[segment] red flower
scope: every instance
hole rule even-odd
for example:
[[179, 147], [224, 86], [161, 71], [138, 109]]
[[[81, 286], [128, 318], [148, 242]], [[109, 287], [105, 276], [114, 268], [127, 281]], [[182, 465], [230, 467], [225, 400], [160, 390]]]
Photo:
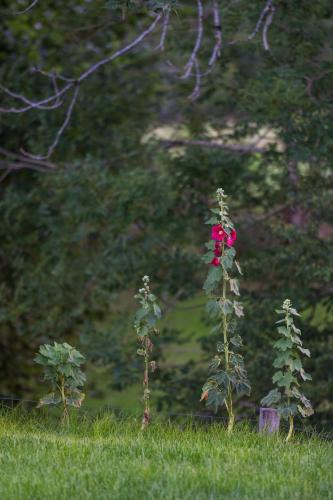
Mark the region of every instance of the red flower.
[[233, 229], [230, 234], [231, 235], [227, 237], [226, 243], [228, 247], [232, 247], [234, 244], [237, 238], [237, 234], [235, 230]]
[[218, 267], [220, 263], [220, 259], [218, 257], [214, 257], [211, 262], [212, 265], [217, 267], [217, 265]]
[[215, 243], [214, 255], [218, 257], [220, 257], [222, 255], [222, 251], [221, 244], [218, 242]]
[[227, 237], [227, 233], [226, 233], [220, 223], [219, 225], [214, 225], [212, 228], [212, 235], [211, 237], [213, 240], [221, 242], [222, 241]]

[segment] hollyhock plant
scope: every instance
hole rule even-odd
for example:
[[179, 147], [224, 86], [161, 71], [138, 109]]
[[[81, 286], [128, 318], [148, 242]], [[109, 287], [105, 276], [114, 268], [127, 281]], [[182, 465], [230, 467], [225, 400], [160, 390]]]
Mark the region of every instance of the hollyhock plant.
[[222, 247], [220, 243], [216, 242], [215, 245], [214, 251], [214, 255], [217, 257], [220, 257], [222, 254]]
[[286, 299], [283, 303], [282, 308], [276, 311], [278, 314], [282, 314], [283, 318], [277, 321], [280, 339], [275, 342], [274, 347], [277, 353], [273, 366], [278, 370], [274, 375], [272, 381], [278, 386], [269, 392], [267, 396], [262, 399], [261, 404], [268, 407], [277, 408], [279, 414], [281, 418], [289, 419], [289, 431], [285, 441], [289, 441], [292, 437], [294, 432], [294, 416], [298, 413], [305, 418], [311, 416], [314, 412], [311, 403], [301, 391], [301, 383], [312, 379], [311, 375], [305, 372], [301, 359], [302, 354], [310, 357], [310, 351], [304, 348], [301, 339], [301, 331], [294, 323], [294, 317], [300, 316], [297, 311], [292, 305], [290, 300]]
[[229, 234], [226, 240], [226, 244], [228, 247], [232, 247], [234, 244], [237, 238], [237, 234], [235, 229], [232, 229], [230, 235]]
[[150, 401], [149, 378], [149, 373], [156, 371], [156, 362], [151, 360], [150, 358], [153, 348], [153, 344], [151, 337], [159, 333], [156, 324], [161, 316], [161, 310], [157, 302], [155, 295], [151, 292], [149, 282], [151, 281], [147, 275], [142, 278], [143, 286], [135, 297], [139, 302], [141, 307], [137, 310], [134, 321], [134, 327], [141, 347], [137, 350], [137, 354], [143, 357], [144, 363], [143, 386], [143, 394], [144, 410], [142, 422], [142, 431], [146, 428], [150, 422]]
[[227, 236], [228, 236], [221, 224], [217, 224], [212, 227], [212, 240], [214, 240], [218, 242], [220, 242], [224, 241]]
[[220, 331], [223, 337], [217, 344], [217, 353], [211, 362], [208, 379], [202, 389], [201, 400], [216, 411], [221, 407], [225, 406], [228, 413], [228, 432], [232, 431], [234, 426], [233, 397], [234, 392], [240, 395], [249, 394], [250, 388], [242, 356], [239, 354], [239, 349], [242, 345], [242, 339], [236, 332], [237, 317], [243, 316], [243, 308], [241, 303], [228, 296], [228, 291], [232, 294], [239, 296], [239, 284], [237, 276], [241, 274], [241, 269], [235, 258], [236, 252], [233, 246], [237, 237], [236, 231], [228, 215], [228, 208], [225, 201], [226, 197], [222, 189], [217, 189], [218, 208], [211, 209], [213, 216], [206, 222], [212, 225], [210, 242], [206, 244], [208, 251], [203, 258], [210, 266], [207, 277], [203, 287], [210, 299], [207, 304], [207, 310], [211, 318], [218, 322], [213, 331]]

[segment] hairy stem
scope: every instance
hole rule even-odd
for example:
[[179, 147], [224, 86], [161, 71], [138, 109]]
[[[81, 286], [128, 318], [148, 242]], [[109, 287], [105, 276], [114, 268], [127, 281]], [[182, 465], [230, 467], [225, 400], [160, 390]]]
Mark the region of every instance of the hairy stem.
[[289, 419], [289, 431], [285, 441], [287, 442], [292, 438], [294, 431], [294, 416], [290, 416]]
[[143, 386], [144, 390], [144, 412], [142, 422], [142, 430], [144, 430], [148, 425], [150, 420], [150, 416], [149, 393], [149, 354], [148, 339], [149, 338], [145, 337], [145, 345], [144, 368]]
[[[234, 424], [233, 403], [232, 398], [232, 394], [230, 382], [228, 382], [227, 390], [226, 405], [227, 410], [228, 414], [228, 433], [232, 432]], [[226, 315], [223, 313], [222, 319], [223, 329], [224, 346], [225, 360], [225, 369], [228, 374], [229, 368], [229, 354], [228, 341], [227, 322]], [[223, 269], [224, 274], [223, 277], [223, 284], [222, 295], [223, 303], [226, 299], [226, 294], [227, 280], [225, 276], [225, 270]], [[224, 254], [224, 243], [222, 249], [222, 257]]]
[[65, 424], [68, 425], [69, 423], [69, 415], [68, 410], [66, 397], [65, 392], [65, 380], [63, 374], [60, 379], [60, 388], [61, 396], [63, 407], [62, 424], [65, 425]]

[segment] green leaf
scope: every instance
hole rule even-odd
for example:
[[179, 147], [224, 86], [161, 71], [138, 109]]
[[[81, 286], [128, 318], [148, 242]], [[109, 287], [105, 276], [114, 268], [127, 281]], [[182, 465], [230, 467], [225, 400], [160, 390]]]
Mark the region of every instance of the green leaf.
[[240, 275], [243, 275], [240, 264], [239, 263], [237, 260], [234, 260], [235, 265]]
[[285, 326], [279, 326], [277, 329], [278, 332], [283, 335], [287, 337], [291, 336], [290, 335], [289, 331], [288, 330]]
[[206, 307], [207, 312], [211, 318], [215, 318], [219, 316], [221, 313], [221, 308], [219, 303], [216, 299], [212, 299], [207, 302]]
[[232, 313], [233, 309], [233, 304], [230, 300], [226, 299], [221, 299], [221, 309], [224, 315], [227, 315]]
[[289, 310], [292, 315], [300, 317], [301, 316], [297, 311], [295, 308], [290, 308]]
[[240, 295], [239, 288], [239, 283], [238, 279], [230, 279], [229, 282], [230, 286], [230, 290], [236, 295], [238, 296]]
[[214, 225], [219, 223], [220, 222], [218, 218], [216, 216], [212, 216], [206, 220], [205, 223], [205, 224], [210, 225]]
[[273, 376], [273, 382], [276, 382], [279, 387], [284, 387], [289, 390], [291, 384], [296, 382], [296, 380], [292, 373], [288, 372], [282, 374], [282, 372], [276, 372], [278, 373]]
[[244, 316], [243, 306], [240, 302], [236, 301], [234, 301], [233, 304], [234, 310], [237, 317], [241, 317]]
[[137, 354], [140, 356], [145, 356], [146, 353], [144, 349], [137, 349]]
[[302, 378], [304, 381], [311, 380], [312, 380], [312, 376], [309, 374], [305, 372], [303, 368], [300, 369], [300, 374]]
[[61, 401], [61, 397], [56, 395], [54, 392], [53, 392], [46, 395], [40, 399], [38, 404], [37, 407], [37, 408], [41, 407], [45, 405], [55, 405], [60, 403]]
[[291, 339], [287, 338], [283, 338], [274, 343], [274, 348], [278, 350], [285, 351], [290, 348], [293, 347], [293, 343]]
[[279, 414], [281, 418], [285, 418], [286, 419], [297, 414], [297, 406], [294, 402], [290, 405], [285, 407], [279, 407], [278, 410], [278, 414]]
[[299, 351], [306, 355], [306, 356], [311, 357], [310, 351], [309, 350], [302, 347], [298, 345], [297, 347]]
[[218, 368], [220, 366], [221, 362], [221, 358], [218, 356], [214, 356], [214, 357], [211, 361], [209, 366], [210, 370], [214, 370]]
[[280, 391], [277, 389], [273, 389], [261, 400], [260, 404], [264, 406], [270, 407], [274, 405], [280, 401], [282, 396], [281, 395]]
[[161, 316], [161, 310], [158, 304], [156, 303], [154, 303], [153, 306], [154, 313], [157, 318], [160, 318]]
[[210, 251], [206, 253], [202, 256], [202, 258], [203, 262], [207, 264], [210, 264], [214, 257], [214, 252]]
[[66, 398], [66, 401], [67, 405], [78, 408], [80, 408], [84, 399], [85, 399], [85, 394], [80, 392], [76, 392], [76, 393]]
[[236, 347], [241, 347], [243, 343], [242, 339], [240, 335], [236, 335], [230, 338], [230, 343]]

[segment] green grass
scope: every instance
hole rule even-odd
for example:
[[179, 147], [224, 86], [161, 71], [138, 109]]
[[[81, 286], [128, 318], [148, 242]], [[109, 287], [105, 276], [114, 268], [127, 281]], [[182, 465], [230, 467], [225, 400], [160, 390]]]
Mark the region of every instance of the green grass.
[[207, 427], [179, 426], [164, 423], [155, 423], [145, 433], [141, 433], [139, 420], [120, 421], [109, 415], [93, 419], [74, 419], [69, 429], [63, 428], [44, 415], [24, 417], [14, 413], [0, 415], [0, 457], [1, 461], [0, 500], [55, 499], [169, 500], [234, 499], [333, 499], [333, 444], [316, 438], [296, 438], [291, 444], [285, 444], [282, 437], [267, 437], [239, 427], [232, 436], [227, 436], [224, 427], [216, 425]]

